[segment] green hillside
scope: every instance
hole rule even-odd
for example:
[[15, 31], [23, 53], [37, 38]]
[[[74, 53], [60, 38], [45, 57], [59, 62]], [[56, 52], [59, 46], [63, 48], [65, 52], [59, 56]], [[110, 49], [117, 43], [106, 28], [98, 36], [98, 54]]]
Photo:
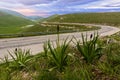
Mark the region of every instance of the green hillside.
[[38, 22], [42, 22], [50, 20], [55, 18], [59, 16], [60, 15], [57, 14], [53, 15], [49, 17], [38, 20]]
[[52, 22], [65, 22], [80, 23], [96, 23], [100, 24], [115, 25], [120, 25], [120, 12], [109, 12], [105, 13], [80, 13], [70, 14], [60, 15], [56, 17], [49, 20], [47, 20], [45, 21]]
[[21, 31], [21, 27], [27, 25], [33, 24], [34, 23], [30, 20], [17, 16], [12, 15], [2, 12], [0, 12], [0, 34], [11, 33], [16, 33], [20, 31]]

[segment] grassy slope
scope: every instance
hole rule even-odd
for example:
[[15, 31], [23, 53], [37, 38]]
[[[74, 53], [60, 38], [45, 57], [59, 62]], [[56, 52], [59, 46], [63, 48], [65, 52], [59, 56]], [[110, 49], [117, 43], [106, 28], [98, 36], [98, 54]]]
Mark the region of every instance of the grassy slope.
[[[78, 13], [72, 14], [60, 15], [52, 19], [46, 21], [53, 22], [59, 22], [57, 21], [62, 22], [73, 22], [88, 23], [95, 23], [102, 24], [115, 25], [119, 25], [120, 23], [120, 12], [110, 12], [112, 13], [108, 12], [109, 13]], [[63, 19], [62, 20], [60, 19], [62, 16]]]
[[[26, 28], [25, 30], [23, 30], [23, 32], [46, 32], [47, 29], [49, 29], [49, 31], [56, 31], [56, 28], [52, 26], [52, 29], [49, 27], [46, 26], [46, 27], [44, 27], [40, 25], [35, 25], [36, 26], [30, 27], [30, 28]], [[45, 21], [56, 22], [56, 21], [59, 21], [60, 18], [60, 15], [57, 15], [57, 14], [53, 15], [47, 18], [43, 18], [44, 19], [38, 20], [38, 22], [45, 22]], [[87, 27], [80, 27], [80, 26], [77, 26], [80, 27], [80, 29], [81, 31], [85, 31], [85, 29], [87, 30], [90, 30], [90, 29], [87, 29]], [[62, 29], [60, 28], [62, 32], [62, 30], [69, 30], [68, 28], [64, 28]], [[71, 22], [76, 22], [77, 21], [71, 20]], [[94, 27], [93, 30], [98, 28], [97, 28]], [[84, 30], [81, 30], [82, 28], [85, 28]], [[63, 23], [62, 26], [65, 26]], [[70, 25], [67, 25], [67, 26], [70, 26]], [[73, 26], [72, 24], [71, 26]], [[65, 21], [65, 22], [67, 22]], [[66, 15], [65, 15], [66, 16]], [[69, 17], [69, 16], [68, 16]], [[64, 22], [64, 21], [63, 21]], [[70, 30], [71, 30], [71, 29]]]
[[[69, 32], [82, 31], [95, 30], [100, 28], [98, 27], [94, 27], [96, 26], [90, 27], [82, 25], [70, 25], [66, 24], [68, 25], [62, 24], [60, 25], [59, 26], [59, 31], [62, 32]], [[32, 27], [27, 28], [23, 30], [23, 33], [30, 32], [41, 32], [45, 33], [50, 32], [48, 33], [52, 32], [54, 33], [55, 32], [56, 34], [57, 30], [57, 25], [45, 26], [43, 26], [39, 24], [37, 25], [36, 25]], [[68, 28], [71, 27], [73, 28]]]
[[38, 22], [41, 22], [53, 19], [57, 17], [58, 16], [60, 16], [56, 14], [54, 15], [53, 15], [49, 17], [38, 20]]
[[20, 27], [31, 24], [33, 24], [33, 22], [24, 18], [19, 17], [12, 15], [10, 15], [6, 13], [0, 12], [0, 34], [11, 33], [16, 33], [20, 31], [22, 29]]

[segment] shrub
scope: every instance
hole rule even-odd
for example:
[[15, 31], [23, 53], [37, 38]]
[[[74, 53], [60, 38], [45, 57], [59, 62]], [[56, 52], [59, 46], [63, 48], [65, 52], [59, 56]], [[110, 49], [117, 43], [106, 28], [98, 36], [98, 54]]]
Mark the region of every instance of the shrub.
[[88, 41], [87, 36], [86, 34], [86, 39], [82, 33], [82, 46], [78, 40], [77, 43], [77, 48], [80, 53], [84, 58], [84, 59], [87, 63], [91, 63], [95, 61], [96, 60], [97, 60], [101, 57], [102, 53], [101, 52], [102, 48], [99, 44], [98, 39], [99, 36], [97, 35], [96, 37], [94, 33], [94, 37], [92, 34], [90, 37], [90, 41]]
[[13, 63], [12, 61], [10, 66], [11, 67], [15, 68], [20, 69], [24, 67], [26, 67], [26, 65], [31, 59], [30, 50], [25, 50], [19, 49], [15, 49], [14, 54], [12, 54], [12, 53], [8, 51], [11, 57], [12, 57]]
[[50, 69], [58, 68], [60, 72], [62, 72], [64, 68], [67, 64], [67, 62], [69, 58], [71, 55], [67, 53], [66, 52], [68, 48], [69, 44], [71, 41], [71, 40], [67, 42], [67, 38], [63, 43], [61, 46], [59, 42], [56, 43], [56, 46], [57, 44], [56, 49], [53, 44], [50, 43], [50, 41], [48, 41], [48, 48], [50, 51], [50, 55], [49, 56], [52, 61], [54, 64], [55, 65], [54, 68], [52, 68]]

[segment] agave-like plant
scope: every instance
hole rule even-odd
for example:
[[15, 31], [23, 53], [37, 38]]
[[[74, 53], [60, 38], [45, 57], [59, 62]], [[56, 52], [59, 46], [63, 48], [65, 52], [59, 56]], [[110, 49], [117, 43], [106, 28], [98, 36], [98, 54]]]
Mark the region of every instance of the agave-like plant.
[[87, 37], [87, 33], [86, 35], [86, 39], [82, 33], [82, 44], [80, 44], [80, 41], [77, 41], [77, 48], [80, 53], [84, 58], [84, 60], [88, 63], [92, 63], [96, 60], [97, 60], [101, 57], [102, 53], [101, 54], [102, 47], [99, 45], [98, 38], [99, 37], [97, 33], [97, 35], [94, 34], [93, 36], [91, 33], [90, 37], [90, 41], [88, 41]]
[[48, 43], [46, 41], [43, 46], [44, 52], [44, 57], [47, 57], [48, 53]]
[[44, 53], [47, 54], [48, 59], [52, 60], [50, 61], [54, 63], [54, 67], [50, 68], [49, 71], [53, 71], [52, 70], [57, 68], [60, 72], [62, 72], [67, 64], [68, 64], [69, 58], [70, 57], [72, 56], [73, 58], [73, 55], [69, 53], [67, 53], [67, 50], [69, 45], [72, 40], [72, 39], [68, 41], [68, 37], [62, 42], [64, 43], [60, 43], [60, 42], [59, 38], [60, 40], [59, 35], [59, 25], [57, 25], [57, 34], [56, 47], [54, 47], [54, 44], [51, 44], [50, 39], [47, 43], [47, 44], [48, 45], [44, 44]]
[[7, 55], [5, 56], [3, 57], [5, 58], [0, 58], [0, 60], [3, 62], [1, 63], [5, 63], [8, 67], [9, 63], [8, 55]]
[[48, 48], [50, 51], [50, 56], [51, 54], [50, 58], [51, 58], [55, 65], [56, 66], [50, 69], [53, 69], [58, 68], [61, 73], [67, 64], [68, 59], [69, 55], [70, 54], [66, 53], [68, 47], [71, 41], [71, 40], [67, 42], [67, 38], [63, 43], [62, 45], [61, 45], [57, 43], [56, 42], [56, 46], [57, 44], [56, 49], [53, 44], [52, 45], [50, 41], [48, 41]]
[[13, 62], [11, 63], [11, 67], [15, 68], [20, 69], [24, 67], [26, 67], [26, 63], [28, 63], [31, 59], [30, 50], [23, 50], [19, 48], [19, 49], [16, 48], [14, 52], [14, 54], [12, 54], [12, 53], [8, 51], [10, 55], [12, 58]]

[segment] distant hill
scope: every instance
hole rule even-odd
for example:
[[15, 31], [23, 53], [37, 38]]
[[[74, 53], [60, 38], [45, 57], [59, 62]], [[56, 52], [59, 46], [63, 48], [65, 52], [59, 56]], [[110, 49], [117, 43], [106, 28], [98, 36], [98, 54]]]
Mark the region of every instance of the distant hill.
[[9, 11], [9, 13], [6, 11], [7, 12], [3, 11], [0, 10], [0, 34], [3, 33], [13, 33], [11, 32], [15, 33], [19, 31], [20, 31], [20, 29], [22, 26], [34, 24], [35, 23], [30, 20], [20, 16], [17, 16], [17, 12], [15, 16], [13, 13], [11, 15]]
[[15, 26], [21, 26], [33, 23], [32, 21], [22, 17], [12, 15], [5, 13], [4, 13], [0, 11], [0, 27], [4, 27]]
[[54, 19], [60, 15], [56, 14], [54, 15], [53, 15], [49, 17], [41, 19], [38, 21], [43, 22], [48, 21]]
[[31, 20], [35, 21], [33, 20], [39, 20], [44, 18], [40, 16], [26, 16], [22, 14], [21, 14], [18, 12], [6, 9], [1, 9], [0, 7], [0, 12], [6, 13], [12, 15], [21, 17]]
[[27, 17], [23, 15], [18, 12], [6, 9], [4, 9], [0, 8], [0, 12], [6, 13], [12, 15], [21, 17], [26, 18], [27, 18]]
[[34, 21], [35, 20], [40, 20], [44, 18], [40, 16], [27, 16], [27, 18]]
[[51, 19], [46, 20], [46, 21], [51, 22], [65, 22], [80, 23], [93, 23], [97, 24], [95, 23], [100, 24], [115, 25], [120, 25], [120, 12], [107, 12], [105, 13], [77, 13], [71, 14], [59, 15]]

